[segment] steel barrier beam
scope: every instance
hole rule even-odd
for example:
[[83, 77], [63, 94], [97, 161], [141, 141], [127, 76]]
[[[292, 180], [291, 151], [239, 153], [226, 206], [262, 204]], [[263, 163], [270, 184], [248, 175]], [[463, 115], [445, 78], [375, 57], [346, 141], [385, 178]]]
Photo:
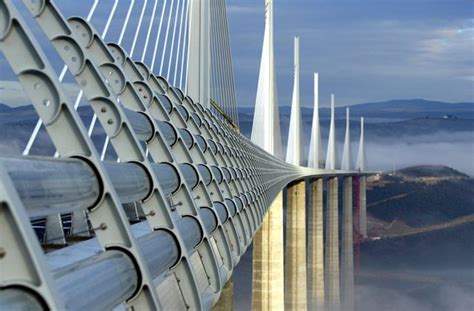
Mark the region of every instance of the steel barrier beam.
[[[122, 210], [117, 196], [104, 170], [97, 153], [87, 136], [85, 129], [73, 108], [72, 104], [68, 103], [64, 94], [43, 52], [30, 33], [22, 19], [10, 1], [2, 1], [0, 5], [0, 14], [5, 18], [0, 29], [0, 46], [3, 53], [27, 93], [44, 124], [59, 154], [66, 157], [75, 156], [84, 158], [92, 164], [101, 177], [104, 186], [101, 199], [89, 212], [89, 218], [96, 234], [104, 249], [116, 248], [123, 251], [136, 262], [136, 269], [141, 276], [141, 280], [132, 296], [128, 298], [130, 305], [145, 308], [158, 308], [159, 304], [155, 293], [151, 288], [150, 276], [139, 251], [135, 240], [129, 230], [128, 222]], [[75, 70], [81, 69], [74, 63], [83, 61], [80, 54], [72, 57], [68, 60], [69, 66]], [[55, 309], [63, 303], [56, 294], [53, 301], [47, 302], [47, 308]], [[44, 3], [38, 2], [27, 2], [27, 7], [33, 10], [44, 9]], [[2, 274], [1, 284], [15, 283], [17, 278], [10, 279]]]
[[[8, 178], [0, 180], [0, 222], [9, 226], [0, 226], [0, 235], [9, 237], [0, 246], [0, 261], [12, 273], [0, 275], [0, 306], [25, 306], [61, 309], [66, 305], [72, 309], [108, 308], [125, 302], [129, 307], [139, 309], [168, 309], [180, 306], [192, 309], [208, 309], [217, 301], [224, 286], [259, 228], [271, 204], [284, 187], [292, 181], [308, 177], [354, 175], [358, 172], [302, 168], [285, 163], [259, 148], [204, 107], [167, 82], [164, 78], [154, 75], [145, 64], [132, 60], [119, 45], [103, 42], [88, 22], [80, 18], [64, 19], [51, 0], [23, 1], [68, 67], [96, 114], [122, 163], [102, 162], [72, 104], [68, 102], [44, 54], [10, 0], [5, 0], [0, 3], [0, 13], [5, 23], [0, 24], [0, 48], [29, 96], [61, 158], [0, 158], [0, 165]], [[28, 217], [44, 217], [53, 213], [66, 213], [85, 210], [102, 251], [53, 272], [45, 266], [45, 257], [31, 230]], [[123, 208], [122, 203], [138, 203], [142, 206], [150, 233], [135, 238]], [[91, 275], [104, 272], [104, 279], [98, 283]], [[152, 160], [148, 159], [142, 147], [143, 142], [147, 146]], [[20, 264], [12, 260], [11, 253], [21, 258]], [[109, 298], [97, 302], [100, 292]], [[127, 280], [127, 287], [114, 280]], [[75, 291], [71, 284], [80, 284], [81, 288]]]

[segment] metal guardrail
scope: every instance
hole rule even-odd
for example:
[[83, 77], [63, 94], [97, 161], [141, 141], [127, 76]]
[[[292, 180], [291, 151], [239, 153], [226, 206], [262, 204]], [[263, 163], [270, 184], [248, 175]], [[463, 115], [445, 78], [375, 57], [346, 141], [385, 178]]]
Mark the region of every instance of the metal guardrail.
[[[132, 60], [119, 45], [103, 42], [89, 23], [80, 18], [65, 19], [50, 0], [24, 0], [25, 5], [65, 63], [84, 93], [122, 163], [102, 162], [72, 104], [65, 95], [44, 53], [11, 1], [1, 0], [0, 5], [0, 48], [32, 102], [61, 158], [42, 158], [34, 157], [0, 158], [0, 258], [0, 310], [68, 309], [75, 310], [112, 308], [122, 303], [139, 310], [172, 309], [209, 309], [217, 300], [224, 285], [261, 224], [268, 208], [278, 193], [290, 181], [308, 176], [345, 173], [332, 171], [307, 169], [290, 165], [272, 156], [253, 144], [208, 110], [170, 85], [164, 78], [154, 75], [145, 64]], [[58, 213], [73, 213], [73, 230], [90, 227], [94, 239], [61, 249], [61, 253], [71, 261], [59, 268], [51, 268], [53, 255], [44, 253], [31, 227], [30, 219]], [[140, 201], [146, 222], [147, 233], [139, 235], [137, 227], [130, 224], [121, 204]], [[90, 241], [102, 248], [99, 254], [81, 249], [81, 245]], [[145, 154], [143, 144], [149, 149], [150, 157]], [[78, 249], [87, 254], [76, 257]]]

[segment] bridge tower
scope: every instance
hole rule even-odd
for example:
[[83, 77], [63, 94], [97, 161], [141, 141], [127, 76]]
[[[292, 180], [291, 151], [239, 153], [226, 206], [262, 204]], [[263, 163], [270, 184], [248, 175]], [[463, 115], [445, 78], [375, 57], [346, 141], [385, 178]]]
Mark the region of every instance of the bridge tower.
[[[283, 223], [283, 199], [282, 192], [279, 192], [269, 209], [259, 230], [253, 239], [253, 265], [252, 288], [252, 310], [284, 310], [284, 278]], [[281, 158], [280, 122], [279, 117], [273, 43], [273, 0], [265, 0], [265, 27], [255, 108], [251, 139], [254, 143], [271, 154]]]
[[[310, 198], [308, 229], [307, 274], [307, 288], [308, 310], [324, 310], [324, 298], [325, 293], [324, 284], [324, 247], [323, 214], [323, 177], [318, 177], [309, 180], [309, 192]], [[314, 75], [314, 107], [312, 125], [308, 163], [308, 167], [317, 169], [321, 168], [322, 156], [321, 139], [319, 117], [319, 76], [316, 72]]]
[[219, 119], [224, 120], [231, 124], [234, 128], [238, 128], [238, 115], [232, 61], [225, 0], [189, 0], [189, 24], [187, 72], [186, 94], [196, 99], [204, 106], [214, 112]]
[[188, 50], [193, 52], [188, 54], [187, 88], [186, 93], [191, 97], [199, 101], [203, 106], [208, 107], [210, 104], [210, 33], [210, 8], [209, 1], [205, 0], [190, 0], [189, 15], [189, 46]]
[[[366, 176], [360, 176], [359, 184], [360, 200], [359, 198], [360, 214], [360, 233], [363, 239], [367, 237], [367, 226], [366, 203]], [[366, 156], [365, 152], [364, 131], [364, 119], [365, 118], [361, 117], [360, 132], [360, 140], [359, 145], [358, 156], [356, 165], [356, 169], [363, 172], [367, 170]]]
[[[306, 290], [301, 290], [306, 288], [307, 277], [306, 272], [306, 225], [305, 196], [306, 188], [304, 179], [293, 181], [287, 188], [287, 209], [285, 259], [285, 310], [306, 310], [307, 306], [307, 301]], [[300, 167], [301, 136], [301, 122], [300, 101], [299, 78], [300, 73], [299, 60], [299, 37], [294, 37], [294, 83], [290, 121], [286, 158], [286, 162]]]
[[[354, 310], [354, 276], [353, 235], [353, 202], [352, 200], [353, 176], [345, 176], [343, 179], [343, 200], [342, 235], [341, 260], [341, 294], [342, 310], [347, 311]], [[346, 127], [343, 154], [342, 157], [341, 169], [348, 171], [352, 169], [352, 154], [350, 136], [350, 125], [349, 108], [346, 108]]]

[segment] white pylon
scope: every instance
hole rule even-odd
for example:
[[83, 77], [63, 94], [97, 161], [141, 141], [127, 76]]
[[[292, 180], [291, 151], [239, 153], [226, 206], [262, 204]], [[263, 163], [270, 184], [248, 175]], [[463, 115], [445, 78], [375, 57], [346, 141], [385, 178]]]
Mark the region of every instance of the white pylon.
[[311, 135], [310, 142], [308, 161], [308, 167], [315, 168], [319, 168], [319, 163], [322, 159], [321, 151], [322, 153], [321, 140], [320, 128], [319, 117], [319, 77], [318, 73], [314, 73], [314, 109], [313, 114]]
[[300, 134], [301, 136], [301, 121], [300, 102], [299, 79], [300, 72], [299, 67], [299, 37], [294, 37], [294, 83], [293, 90], [291, 111], [289, 129], [287, 149], [286, 158], [286, 162], [295, 165], [300, 165], [301, 141]]
[[365, 150], [364, 133], [364, 117], [361, 117], [360, 134], [360, 139], [358, 153], [357, 161], [356, 165], [356, 169], [360, 171], [364, 171], [367, 170], [367, 166]]
[[205, 107], [210, 107], [210, 42], [209, 38], [210, 18], [210, 8], [209, 1], [201, 0], [190, 0], [189, 21], [188, 53], [187, 70], [187, 84], [186, 94], [198, 101]]
[[343, 151], [342, 157], [341, 168], [343, 170], [349, 170], [353, 167], [352, 160], [352, 153], [350, 135], [350, 124], [349, 109], [347, 106], [346, 111], [346, 124], [345, 137]]
[[254, 116], [252, 130], [251, 141], [268, 152], [280, 158], [282, 157], [281, 142], [280, 125], [277, 94], [276, 78], [274, 60], [273, 37], [273, 0], [265, 0], [265, 31], [261, 59], [256, 100]]
[[334, 94], [331, 94], [331, 116], [329, 134], [327, 152], [325, 166], [326, 169], [330, 169], [333, 170], [337, 168], [337, 153], [335, 125], [335, 99]]

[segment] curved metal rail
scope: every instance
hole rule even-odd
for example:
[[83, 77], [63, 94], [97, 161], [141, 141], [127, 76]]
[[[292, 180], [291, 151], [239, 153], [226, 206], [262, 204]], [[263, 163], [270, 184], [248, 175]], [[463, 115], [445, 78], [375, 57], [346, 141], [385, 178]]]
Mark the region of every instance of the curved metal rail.
[[[104, 42], [88, 22], [80, 18], [65, 19], [50, 0], [23, 0], [26, 6], [62, 58], [84, 93], [122, 163], [102, 162], [72, 104], [68, 100], [45, 55], [11, 1], [0, 1], [0, 48], [29, 96], [61, 158], [0, 158], [0, 231], [2, 236], [0, 262], [5, 273], [0, 274], [0, 309], [108, 309], [123, 303], [138, 309], [209, 309], [217, 300], [224, 285], [252, 240], [274, 198], [291, 181], [311, 176], [357, 174], [353, 171], [335, 171], [304, 168], [291, 165], [265, 152], [218, 118], [208, 109], [195, 102], [161, 77], [154, 75], [145, 64], [132, 60], [119, 45]], [[71, 213], [90, 230], [95, 238], [46, 255], [42, 251], [29, 222], [30, 218], [44, 217], [53, 213]], [[145, 232], [137, 233], [138, 227], [130, 226], [121, 204], [140, 201], [144, 214]], [[52, 262], [56, 252], [69, 260], [59, 268]], [[99, 254], [87, 247], [92, 243], [101, 249]], [[149, 149], [151, 160], [145, 154], [142, 143]]]

